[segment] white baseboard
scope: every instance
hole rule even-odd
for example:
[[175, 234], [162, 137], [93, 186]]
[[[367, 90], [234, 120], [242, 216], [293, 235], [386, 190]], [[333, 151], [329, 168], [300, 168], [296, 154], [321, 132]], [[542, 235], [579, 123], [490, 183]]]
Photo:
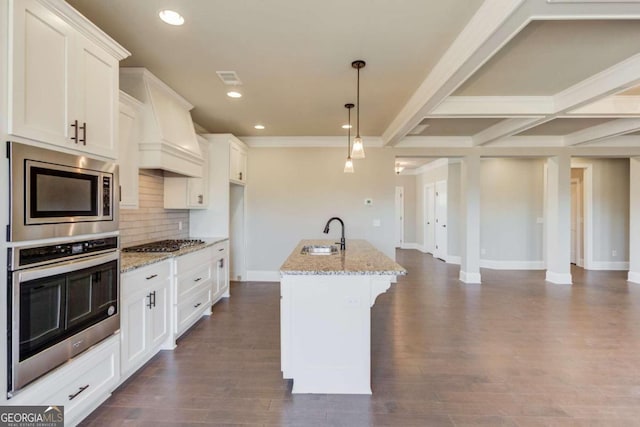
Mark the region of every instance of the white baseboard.
[[588, 270], [608, 270], [625, 271], [629, 269], [629, 262], [604, 261], [593, 261], [590, 266]]
[[629, 271], [627, 280], [630, 282], [637, 283], [635, 284], [640, 284], [640, 272], [635, 272]]
[[417, 243], [410, 243], [406, 242], [402, 244], [400, 248], [403, 249], [411, 249], [418, 250], [422, 252], [422, 245], [421, 245]]
[[556, 284], [565, 284], [572, 285], [572, 277], [570, 273], [557, 273], [547, 270], [546, 275], [545, 281]]
[[510, 261], [488, 260], [484, 260], [480, 259], [480, 267], [485, 268], [499, 270], [544, 270], [545, 266], [544, 261]]
[[474, 273], [466, 272], [461, 270], [459, 276], [459, 280], [467, 284], [480, 284], [481, 282], [481, 277], [480, 273]]
[[447, 255], [445, 261], [446, 262], [450, 264], [462, 265], [461, 264], [461, 256], [459, 256]]
[[247, 281], [268, 282], [280, 282], [280, 271], [267, 271], [251, 270], [247, 272]]

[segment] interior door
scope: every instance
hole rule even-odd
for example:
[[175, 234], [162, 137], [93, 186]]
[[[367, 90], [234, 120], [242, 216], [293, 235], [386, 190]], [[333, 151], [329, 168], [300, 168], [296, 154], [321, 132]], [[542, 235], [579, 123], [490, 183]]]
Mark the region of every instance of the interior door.
[[424, 210], [425, 214], [424, 231], [424, 243], [425, 251], [432, 254], [434, 253], [435, 245], [435, 187], [433, 183], [425, 186], [424, 189], [424, 196], [425, 206]]
[[577, 261], [577, 230], [578, 202], [577, 200], [578, 196], [578, 181], [572, 178], [571, 185], [571, 239], [570, 262], [576, 265]]
[[401, 186], [397, 186], [395, 189], [395, 230], [396, 242], [395, 246], [398, 248], [401, 248], [404, 241], [404, 188]]
[[435, 185], [435, 246], [433, 256], [446, 261], [447, 249], [447, 181], [438, 181]]

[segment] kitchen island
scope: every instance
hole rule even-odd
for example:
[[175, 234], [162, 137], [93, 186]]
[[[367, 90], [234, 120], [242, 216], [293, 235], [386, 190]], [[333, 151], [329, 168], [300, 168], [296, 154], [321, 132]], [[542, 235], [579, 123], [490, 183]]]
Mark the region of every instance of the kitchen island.
[[[281, 367], [284, 378], [293, 379], [292, 393], [371, 394], [370, 367], [371, 308], [378, 296], [388, 290], [396, 275], [406, 275], [406, 270], [364, 240], [348, 240], [345, 252], [329, 247], [334, 241], [322, 240], [302, 240], [281, 267]], [[318, 247], [318, 253], [326, 249], [327, 254], [311, 254]]]

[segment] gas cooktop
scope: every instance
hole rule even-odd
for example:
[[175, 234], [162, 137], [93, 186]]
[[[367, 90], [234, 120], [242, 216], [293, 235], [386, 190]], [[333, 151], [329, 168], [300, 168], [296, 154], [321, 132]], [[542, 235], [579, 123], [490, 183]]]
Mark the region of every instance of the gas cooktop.
[[122, 249], [123, 252], [173, 252], [188, 247], [202, 245], [206, 242], [202, 240], [196, 239], [179, 239], [175, 240], [163, 240], [130, 247]]

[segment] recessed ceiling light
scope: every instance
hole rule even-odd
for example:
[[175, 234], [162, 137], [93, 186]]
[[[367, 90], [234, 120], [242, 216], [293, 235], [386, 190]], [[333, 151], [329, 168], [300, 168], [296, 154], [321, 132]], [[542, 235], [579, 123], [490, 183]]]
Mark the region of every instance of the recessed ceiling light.
[[352, 125], [346, 124], [341, 126], [343, 130], [344, 129], [351, 129], [352, 127]]
[[178, 12], [168, 9], [159, 11], [159, 16], [162, 21], [170, 25], [179, 26], [184, 24], [184, 19]]
[[261, 130], [265, 129], [265, 126], [260, 124], [258, 124], [253, 127], [256, 129]]
[[233, 98], [241, 98], [242, 96], [242, 95], [239, 91], [235, 90], [231, 90], [227, 92], [227, 96]]

